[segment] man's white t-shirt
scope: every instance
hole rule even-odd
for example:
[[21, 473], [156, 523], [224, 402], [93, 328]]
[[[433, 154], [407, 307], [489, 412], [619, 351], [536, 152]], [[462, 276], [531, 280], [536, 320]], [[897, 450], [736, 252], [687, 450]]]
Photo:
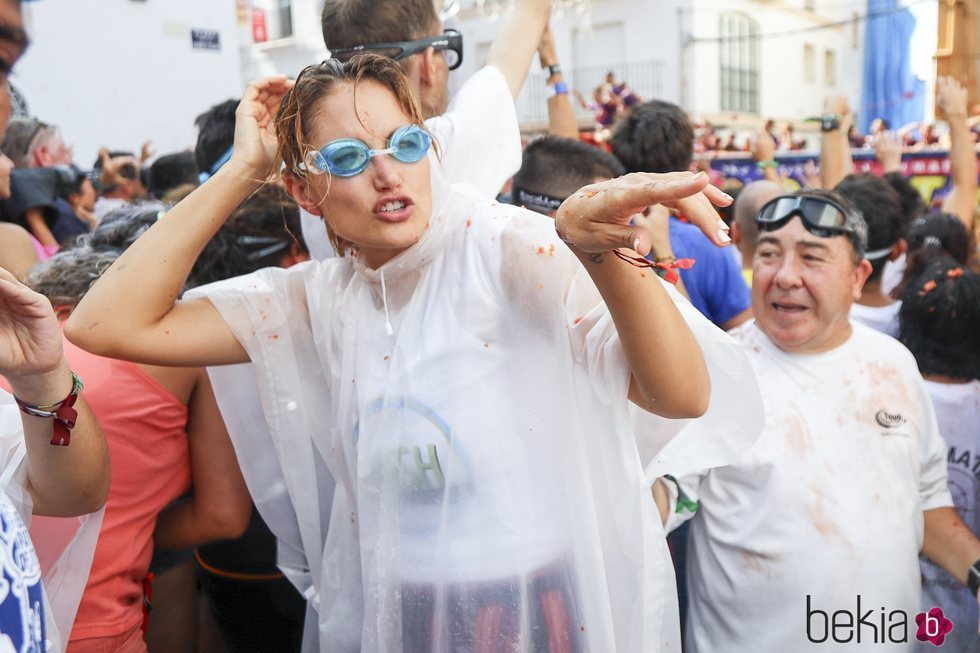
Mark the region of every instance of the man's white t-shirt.
[[[975, 533], [980, 533], [980, 379], [969, 383], [951, 384], [926, 381], [925, 385], [932, 399], [942, 437], [947, 447], [949, 486], [955, 507], [965, 524]], [[965, 586], [927, 558], [921, 557], [921, 568], [923, 587], [922, 605], [924, 612], [937, 606], [942, 608], [945, 616], [953, 622], [954, 628], [946, 637], [942, 647], [943, 653], [971, 653], [980, 649], [980, 637], [978, 633], [978, 616], [976, 599]], [[920, 651], [935, 650], [931, 643], [919, 646]]]
[[[451, 184], [467, 184], [475, 187], [490, 199], [495, 198], [503, 185], [520, 168], [522, 157], [519, 124], [511, 91], [501, 71], [493, 66], [485, 66], [466, 81], [452, 100], [446, 113], [425, 120], [426, 126], [434, 136], [436, 145], [430, 152], [431, 162], [440, 164], [443, 177]], [[303, 237], [312, 257], [321, 260], [335, 256], [335, 252], [327, 237], [322, 218], [301, 210], [301, 221]]]
[[884, 306], [867, 306], [855, 303], [851, 306], [850, 319], [894, 338], [898, 338], [899, 330], [899, 323], [898, 316], [901, 306], [901, 301], [895, 301]]
[[[856, 323], [847, 343], [827, 353], [804, 355], [781, 352], [753, 322], [731, 333], [746, 347], [758, 377], [766, 406], [766, 426], [756, 444], [733, 465], [682, 480], [683, 489], [701, 504], [692, 523], [688, 561], [689, 604], [686, 650], [692, 653], [827, 650], [865, 650], [875, 635], [881, 644], [892, 621], [881, 617], [899, 609], [907, 616], [908, 639], [914, 642], [921, 593], [918, 562], [924, 527], [922, 511], [952, 505], [946, 474], [946, 448], [939, 434], [932, 406], [911, 354], [896, 341]], [[836, 631], [841, 640], [851, 633], [849, 642], [833, 641], [827, 619], [842, 609], [854, 615], [853, 628]], [[876, 650], [909, 650], [911, 643], [872, 647]], [[877, 631], [857, 621], [870, 610]]]

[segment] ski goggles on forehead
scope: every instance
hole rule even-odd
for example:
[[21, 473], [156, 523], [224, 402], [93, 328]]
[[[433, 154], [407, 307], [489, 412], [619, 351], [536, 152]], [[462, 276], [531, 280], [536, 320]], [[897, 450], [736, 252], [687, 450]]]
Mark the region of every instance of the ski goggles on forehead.
[[825, 238], [845, 234], [856, 234], [853, 226], [849, 224], [845, 210], [837, 203], [825, 198], [801, 196], [786, 196], [773, 199], [762, 207], [754, 219], [761, 231], [772, 231], [780, 229], [794, 216], [799, 216], [805, 228], [814, 235]]
[[331, 50], [331, 57], [345, 60], [354, 55], [371, 52], [386, 55], [397, 62], [408, 57], [422, 52], [430, 47], [437, 51], [442, 51], [447, 61], [449, 70], [454, 70], [461, 65], [463, 56], [462, 34], [453, 29], [447, 29], [440, 35], [411, 41], [383, 42], [360, 45], [346, 48], [339, 48]]
[[380, 150], [370, 149], [363, 141], [348, 138], [332, 141], [319, 150], [308, 152], [300, 169], [315, 174], [323, 174], [329, 172], [332, 176], [345, 177], [352, 177], [364, 171], [373, 157], [380, 155], [389, 155], [402, 163], [415, 163], [425, 157], [431, 145], [431, 136], [418, 125], [410, 124], [397, 129], [388, 140], [388, 147]]

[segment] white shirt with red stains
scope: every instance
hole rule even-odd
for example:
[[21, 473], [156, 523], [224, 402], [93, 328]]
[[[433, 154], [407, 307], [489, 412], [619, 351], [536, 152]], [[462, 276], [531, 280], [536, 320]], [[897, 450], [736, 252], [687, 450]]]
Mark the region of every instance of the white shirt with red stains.
[[[731, 334], [747, 347], [766, 404], [766, 425], [757, 443], [733, 464], [680, 482], [690, 498], [701, 502], [691, 526], [688, 563], [689, 604], [686, 649], [692, 653], [827, 650], [864, 650], [876, 635], [882, 651], [909, 650], [915, 638], [921, 591], [918, 558], [923, 539], [925, 510], [953, 505], [947, 486], [946, 448], [938, 431], [935, 414], [912, 355], [898, 341], [854, 322], [850, 340], [836, 349], [820, 354], [792, 354], [779, 350], [752, 321]], [[865, 620], [858, 645], [856, 626], [838, 629], [838, 642], [830, 637], [822, 644], [813, 643], [826, 635], [822, 613], [856, 612], [860, 595], [860, 613], [878, 626], [874, 632]], [[908, 644], [887, 645], [884, 638], [898, 609], [908, 618]]]

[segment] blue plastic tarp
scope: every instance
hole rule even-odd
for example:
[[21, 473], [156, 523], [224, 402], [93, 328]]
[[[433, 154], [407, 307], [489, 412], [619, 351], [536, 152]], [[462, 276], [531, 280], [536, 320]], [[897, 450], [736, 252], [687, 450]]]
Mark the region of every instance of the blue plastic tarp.
[[900, 6], [897, 0], [869, 0], [866, 30], [863, 84], [861, 105], [858, 109], [859, 127], [863, 133], [868, 133], [871, 122], [876, 118], [886, 119], [892, 129], [923, 119], [925, 106], [925, 93], [924, 82], [913, 75], [910, 66], [910, 40], [917, 21], [909, 10]]

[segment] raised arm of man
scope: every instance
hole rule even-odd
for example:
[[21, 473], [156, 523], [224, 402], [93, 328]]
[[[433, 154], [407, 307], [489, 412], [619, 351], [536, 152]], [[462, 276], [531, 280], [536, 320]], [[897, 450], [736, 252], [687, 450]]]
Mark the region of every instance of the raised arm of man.
[[541, 68], [549, 72], [546, 82], [549, 88], [548, 106], [549, 124], [549, 133], [553, 135], [576, 139], [580, 136], [577, 123], [569, 95], [569, 89], [560, 66], [551, 26], [547, 24], [539, 42], [538, 53]]
[[551, 0], [519, 0], [514, 10], [503, 23], [491, 46], [486, 63], [494, 66], [502, 72], [515, 100], [519, 94], [528, 74], [530, 65], [549, 20], [552, 4]]
[[[852, 115], [847, 98], [843, 96], [834, 96], [827, 99], [825, 106], [825, 117], [831, 119], [831, 123], [820, 125], [823, 132], [821, 144], [820, 167], [821, 186], [826, 189], [832, 189], [845, 177], [853, 171], [853, 163], [847, 134], [852, 123]], [[836, 125], [832, 124], [835, 119]]]
[[952, 189], [943, 202], [943, 211], [958, 216], [964, 223], [968, 232], [972, 233], [974, 208], [977, 194], [977, 174], [976, 153], [973, 136], [967, 124], [967, 90], [952, 77], [940, 77], [937, 82], [938, 103], [941, 108], [949, 125], [951, 142], [949, 154]]

